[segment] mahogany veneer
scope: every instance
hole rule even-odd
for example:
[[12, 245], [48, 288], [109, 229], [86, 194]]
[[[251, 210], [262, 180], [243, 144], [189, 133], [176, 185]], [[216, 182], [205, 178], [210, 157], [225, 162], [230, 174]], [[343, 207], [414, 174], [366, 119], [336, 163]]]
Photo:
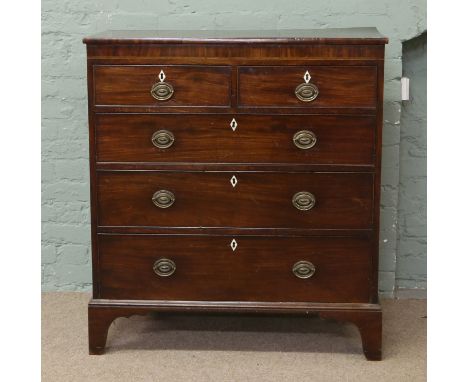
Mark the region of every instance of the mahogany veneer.
[[231, 68], [227, 66], [216, 67], [212, 66], [207, 67], [199, 66], [161, 66], [123, 65], [119, 66], [111, 65], [94, 65], [94, 89], [96, 105], [116, 106], [123, 105], [137, 105], [158, 106], [148, 90], [148, 84], [152, 84], [163, 69], [170, 82], [177, 90], [173, 97], [161, 104], [165, 106], [200, 106], [213, 107], [230, 105], [230, 88]]
[[[101, 278], [102, 282], [101, 297], [107, 299], [172, 300], [199, 300], [201, 295], [207, 301], [224, 301], [228, 290], [230, 300], [241, 301], [261, 301], [280, 302], [285, 301], [346, 302], [367, 303], [370, 297], [368, 275], [370, 271], [371, 245], [365, 237], [290, 237], [246, 236], [236, 237], [238, 245], [234, 255], [229, 243], [231, 236], [190, 236], [118, 235], [113, 234], [99, 236]], [[291, 266], [298, 258], [312, 262], [317, 268], [312, 284], [296, 277], [291, 277]], [[155, 255], [172, 259], [178, 266], [173, 276], [165, 278], [155, 277], [152, 267]]]
[[[100, 164], [109, 163], [197, 163], [239, 163], [276, 164], [287, 163], [291, 165], [303, 164], [350, 165], [374, 166], [376, 116], [306, 115], [267, 115], [243, 114], [239, 115], [199, 114], [155, 114], [136, 114], [129, 118], [127, 114], [95, 114], [96, 136], [96, 159]], [[317, 138], [317, 142], [313, 150], [298, 150], [291, 138], [298, 130], [313, 130]], [[171, 131], [175, 138], [173, 150], [164, 150], [156, 148], [149, 139], [157, 129], [166, 129]], [[239, 123], [235, 132], [228, 128], [233, 117]]]
[[[320, 172], [311, 173], [257, 172], [190, 172], [120, 171], [98, 171], [97, 177], [98, 219], [98, 226], [152, 226], [175, 227], [218, 227], [269, 228], [366, 229], [373, 227], [373, 185], [374, 177], [372, 173], [350, 173]], [[301, 211], [294, 207], [292, 200], [294, 194], [303, 189], [310, 191], [316, 198], [315, 206], [309, 210]], [[176, 200], [170, 208], [154, 208], [151, 197], [154, 192], [161, 189], [170, 191], [175, 194]], [[231, 186], [230, 179], [234, 175], [238, 181], [235, 187]]]
[[89, 354], [103, 354], [109, 325], [115, 318], [154, 311], [274, 314], [317, 314], [321, 317], [354, 323], [359, 328], [366, 357], [375, 361], [381, 358], [382, 311], [378, 302], [378, 250], [384, 46], [388, 41], [373, 28], [246, 32], [174, 31], [110, 31], [83, 40], [87, 45], [90, 148], [93, 297], [89, 305]]
[[[310, 107], [315, 108], [329, 107], [340, 108], [349, 107], [374, 108], [377, 100], [376, 88], [377, 70], [376, 66], [341, 66], [313, 65], [305, 66], [273, 66], [239, 67], [238, 72], [238, 82], [239, 86], [238, 99], [239, 106], [276, 107], [281, 108], [289, 106], [304, 108]], [[307, 70], [320, 90], [320, 96], [311, 103], [301, 101], [294, 96], [294, 92], [298, 79], [298, 73], [305, 73]]]

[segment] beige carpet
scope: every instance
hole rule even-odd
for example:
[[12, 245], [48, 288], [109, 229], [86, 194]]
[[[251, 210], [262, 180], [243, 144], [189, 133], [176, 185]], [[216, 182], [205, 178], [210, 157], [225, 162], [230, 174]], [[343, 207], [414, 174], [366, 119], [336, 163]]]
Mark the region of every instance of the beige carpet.
[[87, 303], [90, 295], [81, 293], [44, 293], [42, 303], [42, 381], [78, 382], [99, 381], [218, 381], [321, 381], [370, 381], [374, 382], [391, 381], [426, 381], [426, 302], [422, 300], [383, 300], [384, 320], [383, 362], [369, 362], [363, 357], [358, 331], [351, 325], [342, 325], [313, 318], [295, 318], [184, 316], [138, 316], [117, 319], [110, 327], [106, 354], [99, 356], [89, 356], [87, 344]]

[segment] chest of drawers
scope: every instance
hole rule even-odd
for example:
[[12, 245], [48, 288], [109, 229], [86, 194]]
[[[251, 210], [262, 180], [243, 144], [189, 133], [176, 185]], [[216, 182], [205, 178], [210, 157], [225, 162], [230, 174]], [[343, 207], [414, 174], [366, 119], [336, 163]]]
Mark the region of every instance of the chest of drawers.
[[104, 351], [109, 325], [115, 318], [154, 311], [269, 314], [317, 314], [324, 318], [353, 322], [359, 329], [366, 358], [381, 359], [381, 310], [378, 300], [378, 243], [384, 46], [388, 41], [373, 28], [269, 32], [149, 31], [107, 32], [84, 39], [87, 47], [90, 151], [93, 297], [89, 304], [89, 353], [100, 354]]

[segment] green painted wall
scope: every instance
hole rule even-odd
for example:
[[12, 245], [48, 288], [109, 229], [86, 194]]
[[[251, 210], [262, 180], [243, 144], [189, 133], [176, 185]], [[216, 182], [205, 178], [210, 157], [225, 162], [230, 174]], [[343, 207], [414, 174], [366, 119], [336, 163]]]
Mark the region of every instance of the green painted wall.
[[357, 1], [343, 0], [287, 0], [236, 0], [161, 1], [137, 0], [43, 0], [42, 5], [42, 228], [42, 282], [44, 290], [89, 290], [91, 286], [88, 166], [88, 140], [87, 129], [85, 48], [81, 42], [83, 36], [107, 29], [285, 29], [374, 26], [391, 39], [386, 52], [382, 192], [381, 216], [380, 287], [383, 294], [390, 295], [394, 292], [397, 267], [399, 194], [400, 180], [400, 78], [402, 74], [402, 42], [419, 35], [426, 30], [426, 3], [422, 0], [394, 0], [390, 1], [364, 0]]
[[396, 281], [397, 288], [412, 289], [426, 289], [427, 266], [426, 257], [427, 250], [426, 213], [427, 195], [426, 191], [427, 131], [427, 34], [425, 33], [420, 36], [408, 41], [403, 44], [403, 76], [410, 78], [410, 101], [404, 101], [401, 114], [400, 151], [400, 174], [398, 206], [398, 235]]

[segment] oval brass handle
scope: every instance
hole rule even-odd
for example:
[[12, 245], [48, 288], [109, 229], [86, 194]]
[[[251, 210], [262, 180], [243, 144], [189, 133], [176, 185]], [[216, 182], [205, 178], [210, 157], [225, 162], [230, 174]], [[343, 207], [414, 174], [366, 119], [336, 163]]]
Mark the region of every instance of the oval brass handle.
[[305, 102], [309, 102], [315, 100], [317, 97], [319, 93], [319, 89], [318, 88], [315, 84], [309, 83], [302, 83], [296, 87], [295, 92], [296, 97], [301, 101]]
[[168, 148], [174, 144], [175, 138], [172, 132], [171, 132], [167, 130], [160, 130], [155, 132], [152, 136], [151, 140], [153, 144], [155, 147], [163, 149]]
[[157, 191], [153, 194], [152, 201], [157, 207], [162, 208], [167, 208], [173, 205], [175, 201], [175, 197], [173, 193], [169, 191], [165, 190], [160, 190], [158, 191]]
[[311, 277], [315, 274], [316, 268], [311, 262], [307, 261], [298, 261], [293, 265], [292, 270], [293, 274], [297, 277], [302, 279], [306, 279]]
[[171, 276], [176, 271], [176, 267], [175, 263], [171, 260], [166, 258], [163, 258], [156, 260], [154, 264], [153, 265], [153, 269], [155, 273], [159, 276], [164, 277]]
[[317, 140], [317, 139], [316, 135], [312, 132], [307, 130], [303, 130], [295, 133], [293, 137], [293, 141], [294, 145], [300, 149], [304, 149], [303, 150], [312, 148], [316, 144]]
[[302, 191], [295, 194], [292, 199], [292, 202], [295, 208], [302, 211], [309, 210], [315, 206], [316, 201], [315, 197], [312, 193], [304, 191]]
[[174, 89], [171, 84], [170, 84], [166, 82], [158, 82], [153, 85], [151, 89], [151, 94], [156, 100], [163, 101], [168, 100], [172, 97], [174, 93]]

